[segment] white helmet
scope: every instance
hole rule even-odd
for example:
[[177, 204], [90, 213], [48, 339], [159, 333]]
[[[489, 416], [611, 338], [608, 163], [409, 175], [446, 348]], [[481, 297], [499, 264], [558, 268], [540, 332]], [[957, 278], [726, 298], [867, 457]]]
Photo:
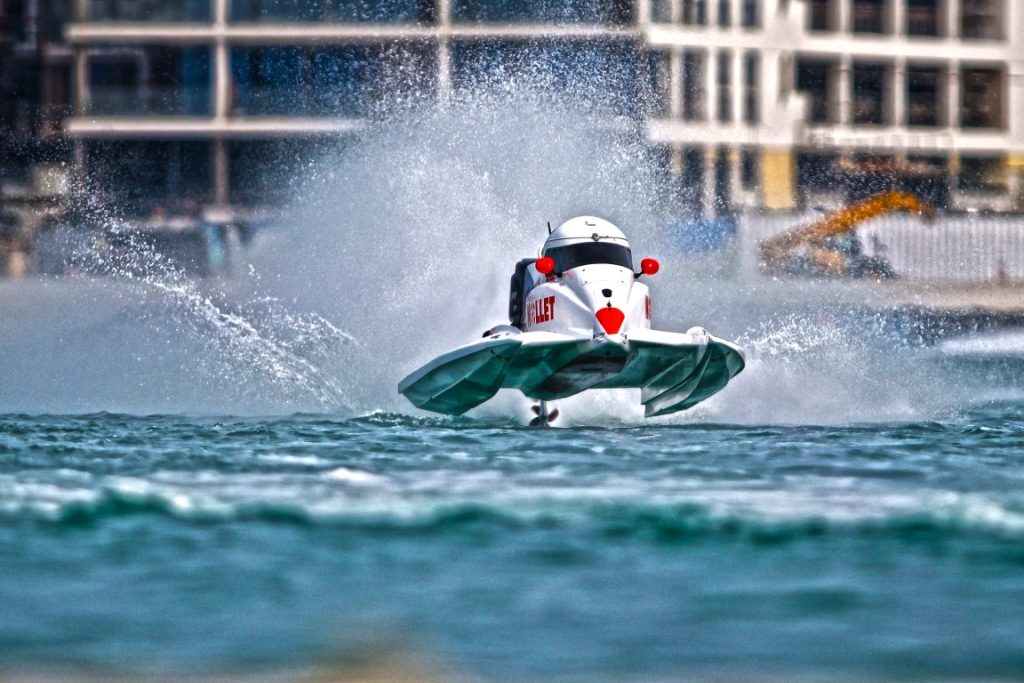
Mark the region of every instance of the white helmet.
[[546, 253], [550, 249], [576, 244], [606, 242], [629, 248], [629, 243], [622, 231], [609, 221], [593, 216], [580, 216], [565, 221], [549, 234], [542, 249], [542, 253]]

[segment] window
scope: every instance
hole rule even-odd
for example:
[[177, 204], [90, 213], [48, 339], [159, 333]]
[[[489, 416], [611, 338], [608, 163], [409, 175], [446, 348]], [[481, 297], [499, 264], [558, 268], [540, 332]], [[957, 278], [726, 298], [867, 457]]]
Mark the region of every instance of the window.
[[810, 26], [810, 30], [815, 31], [829, 31], [834, 30], [833, 17], [833, 9], [829, 0], [810, 0], [808, 10]]
[[863, 33], [881, 33], [885, 32], [884, 0], [853, 0], [852, 10], [853, 14], [852, 21], [853, 31]]
[[799, 60], [797, 66], [796, 89], [806, 95], [809, 104], [807, 114], [809, 122], [816, 123], [827, 123], [833, 121], [832, 100], [830, 94], [832, 78], [833, 64], [829, 62], [806, 60]]
[[717, 56], [717, 65], [716, 76], [718, 96], [717, 101], [717, 117], [719, 122], [732, 122], [732, 101], [731, 72], [732, 56], [730, 51], [720, 51]]
[[994, 40], [1001, 39], [1003, 35], [1002, 28], [1002, 18], [1000, 8], [1001, 0], [962, 0], [961, 17], [961, 34], [963, 38], [971, 39]]
[[[433, 8], [420, 0], [377, 0], [373, 2], [352, 2], [348, 0], [231, 0], [231, 18], [235, 21], [254, 22], [267, 21], [306, 22], [399, 22], [407, 23], [432, 20]], [[187, 0], [191, 2], [203, 2], [209, 6], [209, 0]], [[177, 4], [161, 0], [162, 4], [171, 5]]]
[[958, 188], [963, 191], [988, 192], [997, 192], [1005, 189], [1005, 182], [1002, 159], [995, 157], [973, 157], [963, 156], [960, 161], [960, 171], [957, 184]]
[[744, 28], [756, 28], [760, 25], [759, 10], [759, 0], [743, 0], [741, 23]]
[[682, 170], [679, 178], [680, 186], [680, 200], [684, 209], [694, 213], [702, 212], [704, 207], [705, 169], [705, 153], [703, 149], [698, 147], [686, 147], [682, 153]]
[[922, 36], [940, 36], [940, 10], [938, 0], [907, 0], [907, 35]]
[[717, 18], [719, 27], [728, 27], [732, 25], [731, 14], [731, 0], [718, 0], [718, 16]]
[[652, 0], [651, 5], [651, 21], [657, 23], [670, 23], [673, 21], [672, 10], [672, 0]]
[[683, 3], [682, 8], [683, 13], [682, 20], [682, 24], [693, 25], [705, 25], [707, 22], [707, 4], [708, 0], [682, 0]]
[[228, 142], [228, 160], [231, 202], [264, 205], [286, 202], [295, 189], [290, 181], [301, 176], [300, 169], [307, 167], [313, 160], [320, 159], [331, 152], [331, 142], [324, 138], [289, 139], [273, 140], [237, 140]]
[[744, 148], [741, 152], [740, 163], [740, 168], [741, 184], [744, 190], [750, 191], [756, 189], [759, 183], [758, 174], [758, 155], [756, 150], [748, 148]]
[[86, 0], [84, 7], [86, 21], [108, 21], [207, 22], [211, 20], [211, 3], [207, 0], [178, 0], [174, 3], [163, 0]]
[[750, 124], [756, 124], [760, 122], [760, 108], [759, 104], [760, 92], [760, 56], [754, 52], [746, 52], [744, 59], [744, 121]]
[[938, 67], [916, 67], [908, 66], [906, 73], [907, 89], [907, 124], [911, 126], [940, 126], [941, 98], [940, 80], [943, 72]]
[[854, 124], [883, 124], [885, 116], [886, 68], [880, 65], [872, 65], [854, 64], [852, 70], [852, 79], [853, 95], [852, 104], [853, 108], [851, 119]]
[[669, 116], [671, 108], [670, 54], [666, 51], [653, 50], [647, 53], [648, 87], [651, 114], [661, 117]]
[[704, 78], [704, 65], [705, 53], [693, 51], [687, 51], [683, 53], [682, 112], [684, 120], [702, 120], [706, 118], [704, 101], [706, 90]]
[[291, 115], [345, 117], [368, 116], [389, 105], [388, 94], [402, 91], [428, 91], [432, 53], [421, 46], [405, 45], [375, 46], [352, 45], [341, 47], [235, 47], [231, 55], [235, 89], [232, 110], [235, 115]]
[[86, 163], [92, 180], [99, 186], [125, 203], [126, 208], [142, 213], [148, 213], [158, 206], [168, 210], [177, 210], [182, 202], [189, 200], [203, 201], [209, 198], [212, 190], [211, 143], [202, 141], [93, 141], [86, 145]]
[[[596, 113], [635, 114], [642, 105], [643, 76], [637, 65], [642, 58], [633, 45], [625, 42], [569, 41], [512, 40], [455, 41], [451, 50], [452, 87], [458, 91], [466, 91], [493, 83], [498, 79], [504, 83], [514, 73], [543, 74], [542, 88], [552, 100], [584, 106]], [[392, 63], [399, 73], [408, 72], [411, 77], [420, 71], [399, 58]], [[432, 59], [433, 51], [429, 45], [421, 44], [426, 52], [426, 59]], [[426, 72], [427, 78], [434, 71], [428, 68]]]
[[172, 115], [209, 115], [211, 111], [210, 49], [206, 47], [136, 46], [98, 46], [88, 48], [90, 93], [88, 113], [100, 115], [133, 116], [149, 114]]
[[1001, 70], [996, 68], [963, 68], [961, 72], [961, 126], [967, 128], [998, 128], [1002, 126], [1003, 117], [1002, 113], [1003, 103], [1002, 89], [1004, 80]]

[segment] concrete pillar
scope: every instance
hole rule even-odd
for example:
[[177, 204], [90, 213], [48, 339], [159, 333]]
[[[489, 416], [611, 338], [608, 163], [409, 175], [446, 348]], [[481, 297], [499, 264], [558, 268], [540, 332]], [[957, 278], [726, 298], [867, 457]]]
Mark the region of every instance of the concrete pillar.
[[836, 119], [838, 124], [845, 126], [851, 124], [852, 94], [852, 59], [848, 53], [844, 53], [840, 58], [839, 64], [836, 68], [834, 82], [835, 86], [834, 98]]
[[906, 75], [906, 60], [898, 57], [891, 67], [891, 82], [889, 90], [891, 98], [889, 115], [894, 126], [907, 126], [906, 114], [908, 93]]
[[75, 115], [81, 116], [86, 114], [89, 110], [90, 104], [89, 61], [87, 52], [85, 47], [78, 44], [75, 48], [74, 98], [75, 106]]
[[851, 31], [852, 25], [852, 0], [835, 0], [835, 22], [836, 30], [841, 33], [847, 33]]
[[944, 32], [947, 37], [959, 37], [960, 33], [960, 24], [961, 20], [960, 7], [961, 0], [945, 0], [944, 9], [944, 13], [945, 25]]
[[712, 27], [717, 26], [718, 20], [718, 0], [706, 0], [706, 10], [707, 26]]
[[756, 60], [757, 85], [759, 98], [758, 105], [759, 116], [761, 123], [770, 119], [777, 110], [780, 104], [781, 85], [783, 81], [782, 66], [784, 62], [782, 49], [764, 49]]
[[651, 13], [651, 4], [650, 0], [637, 0], [635, 7], [636, 7], [636, 20], [638, 25], [643, 26], [650, 24], [652, 16]]
[[898, 36], [907, 34], [906, 0], [889, 0], [889, 19], [891, 32]]
[[796, 207], [795, 186], [795, 157], [791, 149], [766, 149], [762, 151], [761, 167], [762, 193], [762, 204], [764, 208], [771, 210], [790, 210]]
[[731, 70], [731, 81], [733, 85], [733, 97], [732, 101], [733, 115], [732, 119], [735, 125], [742, 125], [744, 122], [744, 104], [746, 96], [746, 82], [744, 76], [743, 66], [746, 53], [737, 49], [732, 51]]
[[946, 111], [946, 125], [955, 129], [960, 127], [961, 94], [960, 71], [960, 66], [958, 62], [950, 62], [948, 68], [947, 74]]
[[228, 142], [221, 137], [213, 141], [213, 156], [214, 204], [223, 208], [230, 204], [230, 178], [228, 148]]
[[706, 51], [704, 60], [705, 66], [704, 80], [705, 80], [706, 99], [705, 103], [707, 122], [710, 124], [717, 122], [718, 94], [717, 72], [718, 62], [716, 50], [710, 48]]
[[232, 115], [234, 106], [232, 93], [233, 89], [231, 75], [229, 49], [223, 36], [220, 35], [214, 47], [214, 77], [213, 81], [214, 95], [214, 116], [219, 119], [225, 119]]
[[1008, 32], [1007, 37], [1011, 53], [1007, 71], [1006, 103], [1004, 109], [1008, 113], [1007, 126], [1010, 137], [1010, 147], [1013, 154], [1024, 156], [1024, 3], [1014, 2], [1004, 6], [1004, 23]]
[[[231, 72], [230, 53], [226, 37], [226, 30], [230, 15], [230, 0], [213, 0], [212, 14], [216, 37], [213, 48], [214, 52], [213, 57], [214, 119], [224, 122], [233, 114], [234, 107], [233, 88]], [[228, 153], [228, 142], [221, 136], [214, 138], [211, 154], [213, 185], [213, 201], [216, 206], [227, 207], [230, 203], [230, 185]]]

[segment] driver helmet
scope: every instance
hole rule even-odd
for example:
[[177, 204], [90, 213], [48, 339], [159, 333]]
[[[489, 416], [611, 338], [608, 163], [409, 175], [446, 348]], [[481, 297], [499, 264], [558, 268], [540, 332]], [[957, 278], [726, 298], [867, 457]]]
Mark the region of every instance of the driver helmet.
[[579, 266], [593, 264], [610, 264], [632, 269], [632, 258], [629, 243], [622, 231], [612, 223], [604, 219], [592, 216], [579, 216], [564, 222], [548, 235], [542, 249], [542, 256], [548, 256], [555, 260], [557, 272], [563, 272]]

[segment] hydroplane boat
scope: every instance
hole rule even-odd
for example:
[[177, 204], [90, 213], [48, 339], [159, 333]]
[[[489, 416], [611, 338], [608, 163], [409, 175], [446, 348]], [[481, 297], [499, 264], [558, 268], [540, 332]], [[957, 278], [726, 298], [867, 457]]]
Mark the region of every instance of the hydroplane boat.
[[635, 272], [629, 242], [621, 230], [609, 221], [588, 215], [568, 220], [549, 233], [539, 257], [519, 261], [511, 278], [508, 322], [487, 330], [482, 338], [441, 354], [400, 381], [398, 390], [420, 409], [457, 416], [490, 399], [502, 388], [517, 389], [534, 401], [535, 425], [548, 425], [559, 413], [550, 403], [595, 388], [638, 388], [647, 418], [685, 410], [718, 392], [745, 367], [744, 352], [734, 343], [715, 337], [699, 326], [681, 333], [651, 329], [652, 304], [649, 288], [639, 279], [655, 275], [660, 267], [656, 259], [644, 258]]

